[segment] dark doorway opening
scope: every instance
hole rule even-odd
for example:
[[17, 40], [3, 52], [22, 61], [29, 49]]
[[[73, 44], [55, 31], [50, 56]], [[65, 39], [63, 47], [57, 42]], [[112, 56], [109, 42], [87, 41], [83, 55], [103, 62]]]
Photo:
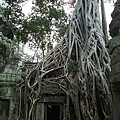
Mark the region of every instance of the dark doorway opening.
[[60, 105], [53, 105], [49, 104], [51, 105], [47, 105], [47, 120], [60, 120]]
[[7, 120], [8, 120], [9, 112], [10, 100], [8, 99], [0, 99], [0, 120], [4, 120], [2, 119]]

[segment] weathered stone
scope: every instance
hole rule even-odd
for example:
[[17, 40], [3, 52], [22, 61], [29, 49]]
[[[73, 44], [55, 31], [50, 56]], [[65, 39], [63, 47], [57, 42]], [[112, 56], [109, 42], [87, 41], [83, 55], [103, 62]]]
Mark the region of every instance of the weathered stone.
[[8, 120], [9, 114], [10, 108], [9, 110], [10, 104], [10, 103], [9, 99], [0, 99], [0, 120]]
[[111, 69], [112, 67], [111, 71], [111, 75], [114, 75], [119, 73], [120, 75], [120, 60], [119, 62], [113, 65], [111, 65]]
[[7, 99], [5, 98], [9, 99], [10, 99], [10, 98], [12, 94], [11, 91], [12, 93], [12, 88], [10, 87], [5, 87], [7, 86], [3, 87], [0, 87], [0, 97], [4, 99]]
[[51, 84], [46, 84], [48, 85], [43, 86], [42, 91], [43, 94], [54, 94], [52, 95], [57, 94], [65, 94], [61, 88], [60, 89], [59, 85]]
[[[18, 111], [19, 107], [19, 99], [18, 94], [13, 90], [15, 89], [13, 89], [18, 81], [21, 80], [21, 74], [20, 69], [18, 65], [18, 63], [19, 61], [12, 60], [10, 57], [11, 57], [11, 52], [13, 51], [9, 49], [11, 49], [10, 46], [12, 46], [12, 42], [11, 40], [7, 38], [8, 37], [7, 30], [6, 32], [6, 38], [3, 33], [0, 32], [0, 120], [17, 120], [17, 119], [19, 115], [18, 116], [19, 109]], [[0, 24], [1, 26], [1, 22]]]
[[109, 26], [110, 28], [110, 32], [109, 30], [111, 37], [113, 37], [118, 36], [119, 32], [120, 24], [120, 6], [119, 8], [120, 4], [120, 0], [116, 0], [118, 1], [115, 3], [115, 8], [111, 15], [112, 16], [112, 20]]
[[119, 51], [120, 46], [117, 44], [113, 44], [113, 48], [111, 45], [110, 50], [111, 54], [110, 52], [111, 58], [111, 69], [110, 76], [110, 80], [112, 87], [113, 99], [114, 103], [113, 106], [114, 116], [114, 120], [120, 120], [120, 115], [119, 117], [120, 113], [119, 108], [120, 108], [120, 104], [118, 104], [118, 101], [120, 101], [120, 96], [119, 98], [120, 94], [120, 49]]
[[113, 65], [119, 62], [120, 60], [120, 53], [118, 53], [115, 57], [115, 59], [111, 59], [111, 64]]
[[113, 75], [113, 74], [112, 73], [112, 72], [109, 73], [112, 74], [111, 76], [110, 74], [110, 81], [112, 83], [120, 82], [120, 72]]
[[14, 92], [13, 93], [14, 96], [11, 97], [10, 102], [10, 107], [9, 110], [10, 108], [9, 120], [17, 120], [17, 119], [19, 115], [19, 103], [20, 105], [18, 93], [16, 91]]
[[[120, 120], [120, 102], [119, 104], [120, 98], [120, 73], [114, 76], [112, 77], [114, 78], [109, 77], [112, 79], [111, 83], [112, 87], [113, 99], [114, 103], [113, 106], [114, 120]], [[119, 76], [119, 77], [118, 78], [118, 76]]]
[[114, 120], [120, 120], [120, 105], [118, 101], [120, 101], [120, 6], [119, 8], [120, 4], [120, 0], [117, 0], [116, 5], [115, 3], [115, 8], [112, 14], [111, 14], [113, 19], [110, 24], [110, 34], [113, 38], [109, 41], [109, 53], [111, 57], [111, 67], [110, 78], [111, 86], [113, 97], [114, 104], [113, 105]]
[[[115, 48], [119, 48], [120, 46], [120, 36], [117, 36], [113, 38], [109, 41], [108, 45], [109, 47], [109, 54], [113, 54]], [[118, 54], [119, 54], [119, 53], [118, 52]]]
[[36, 120], [44, 120], [44, 111], [45, 111], [44, 107], [44, 103], [38, 102], [36, 108]]
[[61, 96], [54, 96], [48, 95], [50, 96], [43, 96], [43, 99], [42, 97], [41, 102], [45, 102], [43, 103], [47, 102], [52, 103], [50, 102], [56, 103], [57, 102], [58, 103], [65, 102], [66, 99], [65, 96], [59, 95]]

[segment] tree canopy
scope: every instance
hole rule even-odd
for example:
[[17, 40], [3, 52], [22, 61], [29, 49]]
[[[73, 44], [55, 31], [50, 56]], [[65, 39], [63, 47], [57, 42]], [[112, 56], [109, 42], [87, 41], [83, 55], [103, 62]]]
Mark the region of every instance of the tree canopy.
[[38, 48], [39, 48], [41, 55], [39, 55], [43, 58], [45, 54], [45, 50], [47, 52], [54, 47], [53, 46], [54, 41], [56, 41], [58, 42], [64, 34], [66, 30], [69, 23], [67, 18], [68, 18], [62, 6], [60, 1], [52, 0], [51, 1], [45, 0], [39, 0], [33, 1], [32, 6], [32, 11], [26, 18], [22, 11], [22, 7], [20, 5], [21, 2], [26, 2], [24, 1], [15, 1], [7, 0], [6, 3], [5, 7], [3, 7], [4, 12], [7, 22], [8, 20], [8, 24], [11, 23], [12, 28], [11, 26], [12, 35], [16, 37], [18, 41], [18, 43], [25, 43], [23, 44], [29, 43], [29, 47], [32, 49], [34, 49], [38, 50]]

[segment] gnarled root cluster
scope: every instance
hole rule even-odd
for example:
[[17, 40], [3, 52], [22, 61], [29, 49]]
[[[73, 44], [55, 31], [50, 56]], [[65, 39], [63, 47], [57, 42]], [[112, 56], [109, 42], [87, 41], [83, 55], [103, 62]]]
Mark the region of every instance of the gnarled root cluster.
[[97, 0], [78, 0], [76, 7], [73, 13], [72, 19], [69, 27], [65, 34], [63, 40], [52, 50], [46, 55], [44, 59], [33, 68], [30, 71], [26, 78], [24, 83], [26, 91], [26, 97], [30, 102], [31, 106], [28, 110], [29, 112], [28, 119], [30, 119], [32, 112], [37, 101], [37, 100], [41, 99], [42, 91], [42, 87], [50, 83], [59, 85], [60, 88], [65, 92], [67, 97], [66, 102], [67, 105], [66, 110], [66, 120], [70, 120], [69, 107], [69, 99], [71, 99], [73, 104], [77, 120], [108, 120], [111, 116], [111, 98], [109, 89], [108, 76], [108, 72], [109, 68], [110, 60], [109, 56], [105, 47], [104, 38], [101, 27], [100, 23], [98, 5]]

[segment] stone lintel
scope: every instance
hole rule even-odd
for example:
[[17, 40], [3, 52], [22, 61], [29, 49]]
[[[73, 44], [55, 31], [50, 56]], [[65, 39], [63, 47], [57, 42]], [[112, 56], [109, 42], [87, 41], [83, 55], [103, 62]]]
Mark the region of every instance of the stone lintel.
[[66, 97], [64, 96], [54, 96], [51, 95], [47, 96], [43, 96], [41, 100], [39, 101], [46, 103], [64, 103], [66, 101]]
[[48, 84], [44, 86], [43, 86], [42, 90], [42, 94], [53, 94], [51, 95], [60, 94], [65, 94], [65, 92], [61, 89], [59, 85], [53, 84]]

